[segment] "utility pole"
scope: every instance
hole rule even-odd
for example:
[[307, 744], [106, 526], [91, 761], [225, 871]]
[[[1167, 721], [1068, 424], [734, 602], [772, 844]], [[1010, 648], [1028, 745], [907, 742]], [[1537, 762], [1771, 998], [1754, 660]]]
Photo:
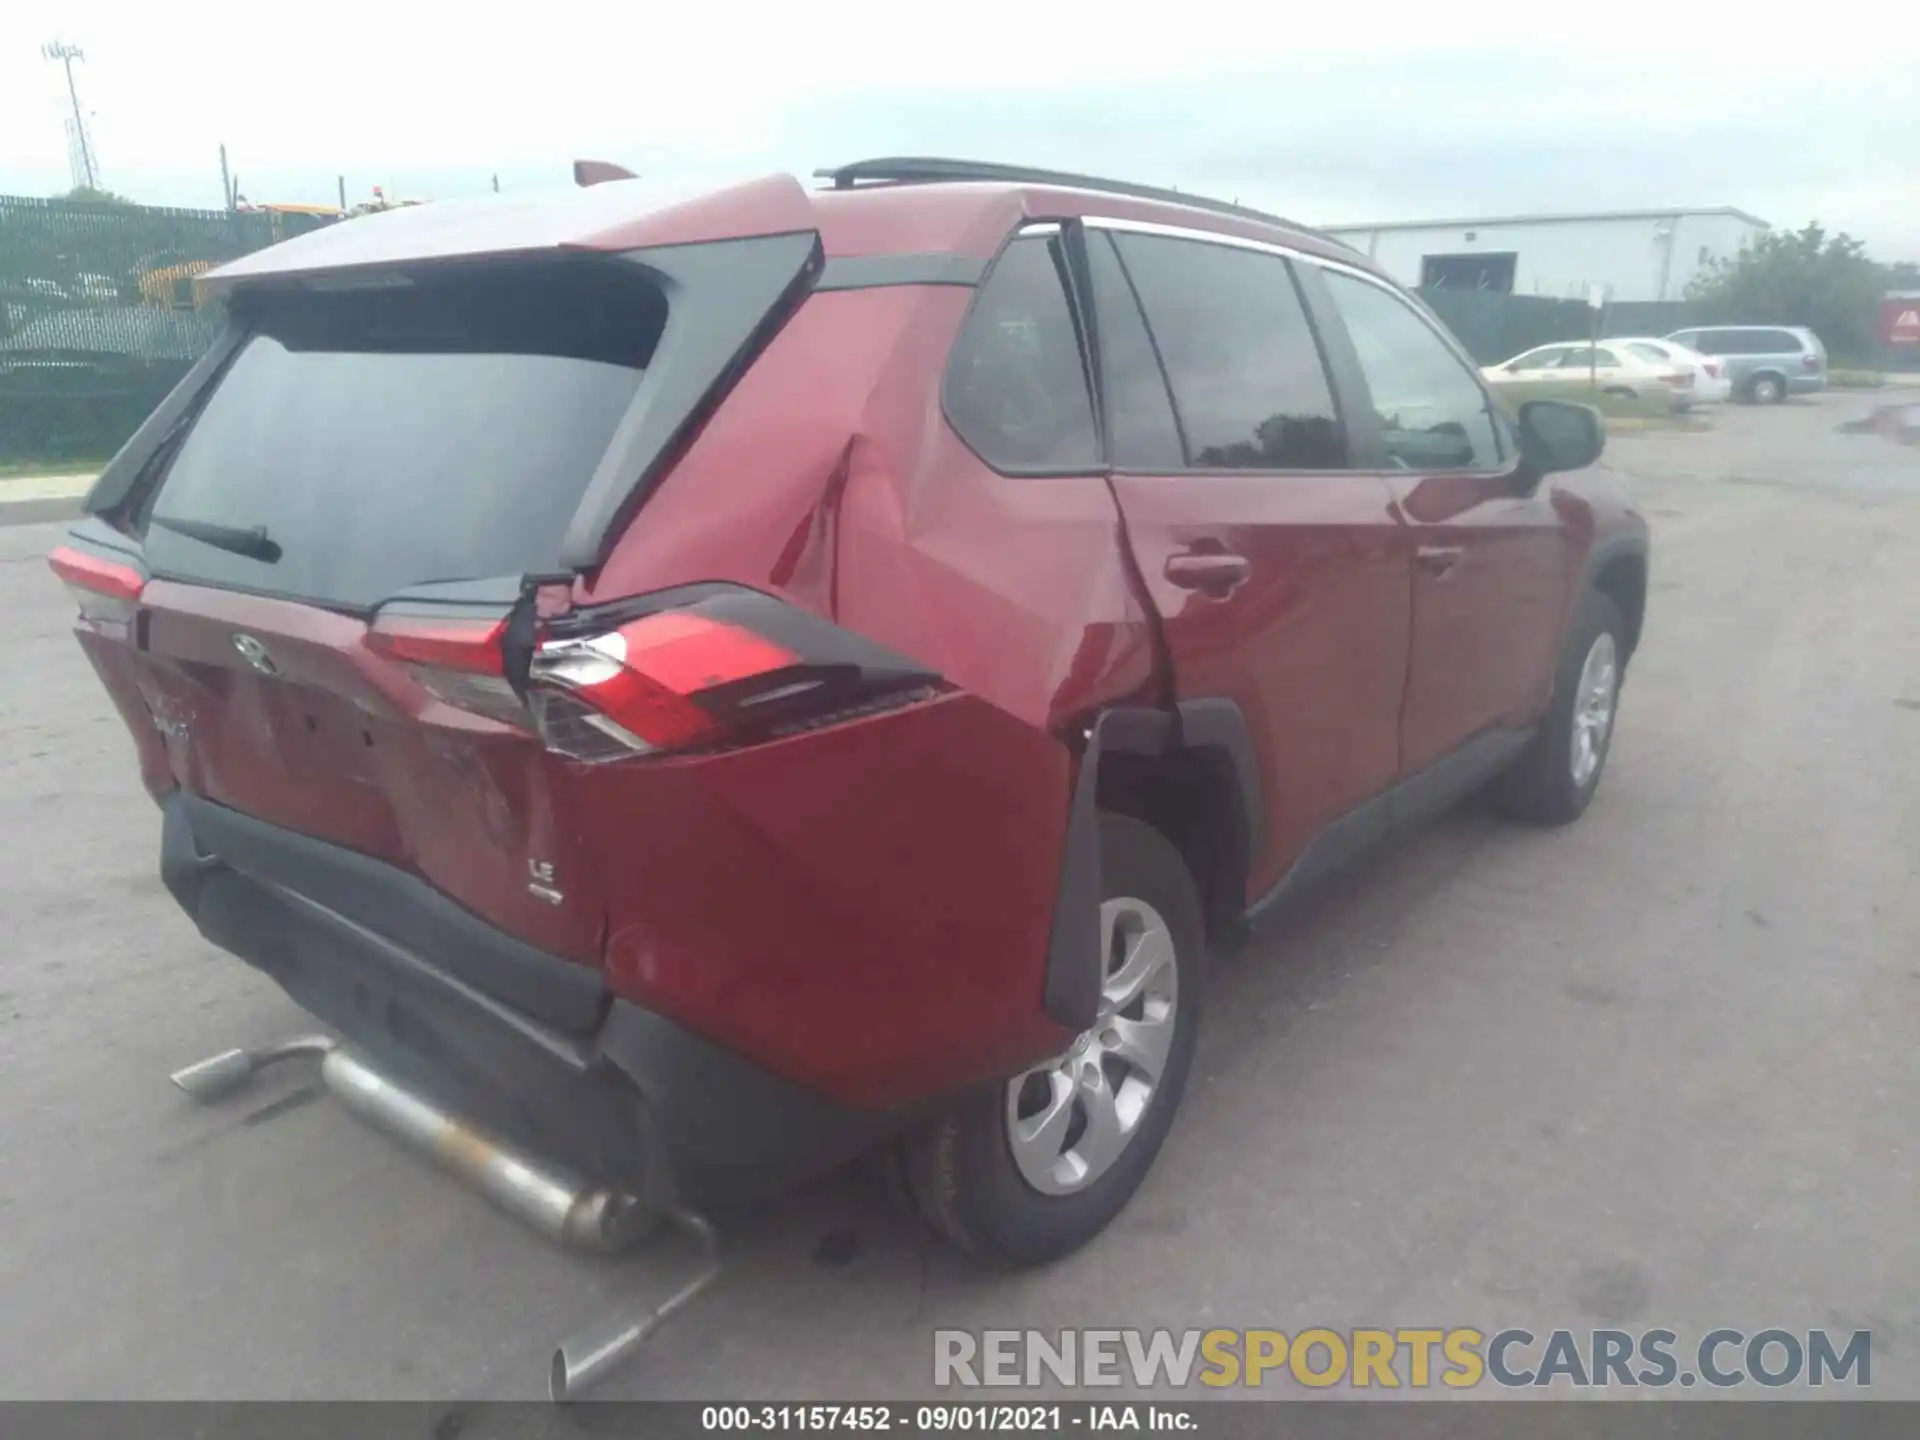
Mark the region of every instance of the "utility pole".
[[70, 140], [70, 169], [75, 186], [94, 190], [99, 188], [97, 167], [73, 73], [73, 61], [85, 59], [82, 48], [57, 40], [42, 47], [43, 57], [63, 63], [72, 109]]
[[233, 183], [230, 175], [227, 151], [225, 145], [221, 144], [219, 148], [219, 155], [222, 180], [223, 207], [230, 212], [235, 208]]

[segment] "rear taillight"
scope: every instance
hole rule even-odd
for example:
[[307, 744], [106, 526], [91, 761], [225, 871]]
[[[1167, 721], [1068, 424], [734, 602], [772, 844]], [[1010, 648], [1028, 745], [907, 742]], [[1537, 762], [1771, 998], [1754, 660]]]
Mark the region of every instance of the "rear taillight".
[[1803, 358], [1803, 366], [1810, 371], [1817, 371], [1821, 369], [1822, 362], [1821, 357], [1815, 354], [1805, 354]]
[[911, 703], [938, 689], [936, 676], [828, 622], [754, 591], [713, 584], [651, 598], [646, 612], [578, 612], [551, 623], [528, 657], [523, 693], [510, 684], [505, 622], [460, 624], [401, 615], [379, 617], [367, 636], [370, 649], [404, 665], [421, 685], [449, 705], [533, 729], [554, 752], [588, 762], [750, 743]]
[[66, 585], [78, 604], [82, 617], [91, 621], [124, 623], [132, 619], [145, 584], [145, 577], [131, 567], [67, 546], [57, 546], [48, 556], [49, 566]]
[[1705, 373], [1710, 378], [1718, 378], [1720, 372], [1720, 368], [1718, 362], [1709, 360], [1702, 363], [1701, 367]]
[[751, 631], [689, 612], [670, 610], [638, 619], [603, 634], [548, 641], [536, 652], [530, 677], [539, 684], [530, 697], [548, 743], [585, 760], [711, 744], [726, 734], [725, 714], [700, 700], [733, 685], [793, 669], [801, 657]]
[[461, 620], [381, 613], [369, 630], [366, 641], [370, 650], [400, 664], [424, 688], [449, 705], [527, 728], [529, 721], [524, 705], [504, 676], [504, 619]]

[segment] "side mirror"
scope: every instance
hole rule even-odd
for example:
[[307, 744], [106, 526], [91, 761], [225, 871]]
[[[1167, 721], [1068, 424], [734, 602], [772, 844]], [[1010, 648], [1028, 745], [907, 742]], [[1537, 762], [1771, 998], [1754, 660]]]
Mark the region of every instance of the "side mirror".
[[1528, 488], [1549, 474], [1585, 468], [1598, 460], [1604, 450], [1605, 428], [1599, 412], [1592, 407], [1562, 400], [1532, 400], [1519, 406], [1520, 476]]

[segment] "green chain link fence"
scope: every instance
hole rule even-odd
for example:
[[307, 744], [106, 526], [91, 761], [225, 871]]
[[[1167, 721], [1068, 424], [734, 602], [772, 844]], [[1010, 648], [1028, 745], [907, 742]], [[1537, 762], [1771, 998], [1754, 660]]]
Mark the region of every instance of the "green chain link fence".
[[13, 467], [103, 460], [114, 452], [207, 347], [220, 327], [218, 311], [199, 303], [194, 278], [215, 266], [326, 222], [325, 216], [260, 212], [237, 213], [0, 196], [0, 463]]
[[[1422, 299], [1446, 323], [1477, 363], [1487, 365], [1506, 360], [1539, 345], [1588, 339], [1593, 318], [1585, 301], [1462, 289], [1427, 289], [1420, 292]], [[1686, 327], [1700, 317], [1684, 302], [1622, 302], [1609, 305], [1599, 314], [1600, 336], [1662, 336]]]

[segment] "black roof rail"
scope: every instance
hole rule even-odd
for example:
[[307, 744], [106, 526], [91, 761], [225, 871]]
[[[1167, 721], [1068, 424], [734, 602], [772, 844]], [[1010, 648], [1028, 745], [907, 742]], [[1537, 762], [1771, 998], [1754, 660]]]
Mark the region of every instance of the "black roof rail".
[[991, 162], [981, 162], [935, 157], [883, 157], [815, 170], [814, 177], [831, 181], [834, 189], [850, 189], [861, 183], [896, 184], [984, 181], [1083, 189], [1184, 206], [1245, 219], [1303, 235], [1352, 251], [1349, 243], [1298, 222], [1255, 209], [1184, 192], [1079, 174]]

